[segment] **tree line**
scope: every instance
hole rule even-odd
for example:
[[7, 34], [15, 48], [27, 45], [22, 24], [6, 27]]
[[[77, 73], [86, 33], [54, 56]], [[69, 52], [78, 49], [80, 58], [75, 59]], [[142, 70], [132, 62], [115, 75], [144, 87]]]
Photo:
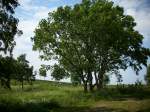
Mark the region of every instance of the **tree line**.
[[32, 81], [36, 80], [35, 79], [35, 75], [37, 75], [33, 73], [33, 66], [29, 66], [29, 62], [26, 59], [26, 55], [24, 54], [22, 55], [21, 55], [16, 59], [15, 59], [11, 57], [4, 57], [0, 56], [0, 75], [1, 87], [7, 88], [11, 89], [11, 80], [13, 79], [17, 81], [21, 82], [22, 88], [23, 90], [24, 81], [26, 81], [30, 84], [32, 85]]

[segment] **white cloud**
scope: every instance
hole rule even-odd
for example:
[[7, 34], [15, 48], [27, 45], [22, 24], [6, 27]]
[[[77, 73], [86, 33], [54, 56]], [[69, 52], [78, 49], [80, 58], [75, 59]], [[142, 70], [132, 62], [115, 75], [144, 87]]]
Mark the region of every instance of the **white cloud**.
[[141, 3], [142, 5], [144, 0], [114, 0], [115, 3], [119, 4], [119, 5], [124, 7], [126, 9], [134, 8], [135, 9], [139, 6], [141, 6]]
[[[17, 10], [19, 14], [18, 16], [22, 18], [21, 19], [18, 25], [18, 28], [23, 31], [23, 35], [21, 37], [17, 38], [16, 39], [16, 45], [13, 53], [15, 58], [16, 58], [20, 55], [25, 53], [26, 55], [27, 53], [27, 60], [31, 63], [29, 64], [34, 66], [34, 70], [38, 71], [38, 68], [39, 70], [41, 64], [53, 64], [56, 62], [54, 61], [41, 61], [39, 58], [39, 52], [32, 51], [32, 47], [33, 43], [31, 41], [31, 37], [35, 36], [34, 35], [34, 31], [38, 24], [41, 19], [46, 18], [48, 17], [48, 13], [53, 11], [56, 10], [56, 7], [51, 7], [51, 8], [44, 6], [46, 5], [35, 4], [36, 1], [30, 0], [20, 0], [20, 5], [21, 5], [18, 10]], [[47, 2], [45, 1], [42, 2], [48, 3], [58, 1], [60, 0], [49, 0]], [[51, 80], [50, 72], [46, 78], [47, 79]], [[36, 78], [39, 79], [43, 79], [37, 75]]]
[[31, 11], [38, 9], [38, 7], [34, 5], [32, 0], [21, 0], [19, 1], [21, 6], [19, 7], [22, 9], [28, 11], [33, 10]]
[[[38, 4], [35, 5], [35, 2], [37, 1], [33, 0], [21, 0], [19, 1], [21, 6], [19, 7], [23, 10], [28, 11], [33, 11], [31, 12], [39, 10], [38, 11], [45, 9], [44, 10], [48, 8], [44, 6], [39, 5], [41, 4], [36, 5]], [[53, 2], [57, 2], [61, 0], [43, 0], [45, 1], [40, 0], [43, 2], [41, 3], [48, 4], [49, 4]]]
[[[23, 12], [25, 12], [23, 13], [19, 13], [19, 17], [20, 15], [22, 18], [19, 23], [18, 26], [19, 29], [23, 31], [23, 35], [21, 37], [17, 38], [16, 39], [16, 45], [13, 53], [15, 58], [22, 54], [26, 53], [27, 54], [27, 58], [31, 64], [32, 65], [34, 65], [35, 70], [39, 70], [38, 69], [42, 63], [50, 63], [48, 62], [42, 62], [39, 58], [39, 53], [37, 52], [32, 51], [32, 43], [30, 38], [33, 36], [34, 36], [34, 31], [36, 27], [37, 27], [39, 22], [42, 18], [46, 18], [48, 16], [48, 12], [52, 11], [56, 9], [54, 6], [54, 8], [50, 8], [43, 6], [39, 6], [35, 5], [33, 1], [31, 0], [21, 0], [20, 5], [21, 3], [21, 6], [18, 11]], [[24, 13], [31, 13], [33, 14], [29, 17], [24, 17]]]
[[48, 13], [53, 11], [56, 10], [56, 7], [52, 8], [48, 9], [50, 8], [44, 7], [40, 7], [36, 13], [34, 15], [35, 18], [38, 19], [46, 18], [48, 15]]

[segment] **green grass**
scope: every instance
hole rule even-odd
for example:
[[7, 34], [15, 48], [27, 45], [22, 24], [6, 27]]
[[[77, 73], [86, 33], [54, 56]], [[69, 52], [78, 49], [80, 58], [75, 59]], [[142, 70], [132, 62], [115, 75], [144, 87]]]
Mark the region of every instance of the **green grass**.
[[24, 86], [24, 90], [22, 90], [20, 85], [16, 84], [13, 82], [12, 90], [0, 89], [0, 112], [150, 112], [150, 89], [143, 87], [138, 90], [137, 88], [135, 92], [134, 93], [133, 89], [127, 88], [129, 89], [122, 90], [120, 91], [113, 87], [106, 88], [100, 91], [96, 91], [92, 93], [85, 93], [83, 92], [83, 88], [80, 86], [76, 86], [76, 87], [66, 83], [61, 84], [55, 83], [57, 82], [41, 81], [36, 81], [32, 86], [27, 84]]

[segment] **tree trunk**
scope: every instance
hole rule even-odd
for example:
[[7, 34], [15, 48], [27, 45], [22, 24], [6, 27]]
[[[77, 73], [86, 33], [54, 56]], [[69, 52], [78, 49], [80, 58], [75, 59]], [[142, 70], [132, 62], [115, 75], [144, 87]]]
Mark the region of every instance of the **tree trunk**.
[[10, 77], [8, 77], [8, 79], [6, 81], [6, 87], [9, 89], [11, 89], [10, 82]]
[[86, 94], [88, 92], [87, 83], [88, 82], [84, 79], [83, 72], [79, 73], [80, 75], [80, 77], [83, 83], [84, 91]]
[[22, 91], [23, 89], [23, 79], [22, 81]]
[[96, 83], [95, 84], [98, 90], [98, 86], [99, 82], [98, 78], [96, 74], [96, 71], [94, 71], [95, 81]]
[[100, 83], [99, 83], [95, 86], [97, 86], [97, 90], [100, 90], [102, 88]]
[[101, 90], [102, 87], [103, 89], [103, 78], [104, 74], [100, 74], [99, 86]]
[[17, 81], [15, 77], [14, 82], [14, 84], [17, 85]]
[[5, 85], [5, 81], [2, 77], [1, 79], [1, 87], [4, 87]]
[[87, 87], [87, 83], [84, 83], [84, 92], [87, 93], [88, 91]]
[[93, 83], [92, 79], [93, 81], [92, 74], [89, 70], [88, 74], [88, 78], [89, 86], [89, 91], [92, 92], [93, 90], [93, 84], [91, 83]]
[[30, 83], [30, 85], [33, 85], [32, 80], [31, 78]]
[[103, 84], [104, 72], [103, 71], [99, 71], [98, 78], [99, 82], [97, 88], [99, 90], [103, 88]]

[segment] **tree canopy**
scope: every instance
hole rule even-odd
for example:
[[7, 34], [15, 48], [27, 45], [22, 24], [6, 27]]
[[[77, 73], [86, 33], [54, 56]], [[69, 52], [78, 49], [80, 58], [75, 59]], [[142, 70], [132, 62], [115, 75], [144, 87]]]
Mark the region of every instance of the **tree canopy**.
[[[43, 19], [39, 22], [39, 26], [35, 30], [35, 35], [32, 39], [34, 43], [33, 49], [42, 52], [41, 59], [47, 60], [54, 59], [58, 61], [59, 66], [61, 66], [70, 74], [75, 74], [81, 79], [84, 86], [84, 90], [87, 91], [87, 87], [89, 84], [89, 88], [92, 92], [94, 85], [96, 85], [98, 89], [102, 88], [104, 79], [104, 75], [107, 73], [118, 73], [119, 69], [125, 70], [129, 67], [131, 67], [137, 72], [142, 69], [142, 65], [147, 66], [147, 60], [150, 55], [150, 50], [142, 46], [142, 42], [144, 37], [137, 31], [133, 28], [137, 25], [133, 17], [129, 15], [125, 15], [122, 7], [114, 5], [113, 3], [106, 0], [82, 0], [82, 2], [73, 6], [73, 7], [69, 6], [59, 7], [56, 11], [50, 12], [47, 19]], [[93, 79], [96, 79], [96, 84], [93, 84]]]
[[54, 79], [58, 81], [65, 78], [69, 76], [68, 72], [66, 72], [66, 70], [62, 67], [56, 64], [53, 66], [53, 70], [51, 74], [51, 75]]
[[22, 87], [23, 89], [23, 84], [24, 80], [29, 81], [27, 82], [31, 82], [34, 77], [33, 70], [33, 66], [30, 67], [29, 65], [29, 61], [27, 61], [26, 56], [26, 54], [24, 54], [20, 55], [17, 59], [17, 65], [16, 69], [17, 69], [16, 75], [16, 79], [22, 83]]
[[10, 86], [10, 81], [12, 77], [16, 72], [15, 68], [16, 66], [16, 60], [13, 59], [13, 58], [6, 56], [8, 57], [4, 57], [0, 56], [0, 74], [1, 86], [5, 87], [6, 88], [10, 88], [8, 89], [12, 88]]
[[26, 60], [26, 56], [27, 55], [23, 54], [21, 55], [16, 59], [13, 58], [8, 56], [6, 57], [4, 57], [0, 56], [0, 76], [1, 86], [7, 88], [11, 89], [9, 88], [11, 88], [10, 82], [12, 78], [13, 79], [20, 81], [22, 84], [22, 89], [23, 87], [23, 82], [26, 81], [30, 83], [33, 83], [31, 82], [35, 79], [35, 75], [37, 74], [33, 74], [33, 66], [30, 66], [28, 61]]
[[6, 53], [8, 50], [11, 53], [16, 43], [15, 42], [14, 37], [16, 34], [20, 34], [18, 35], [22, 34], [22, 31], [21, 31], [17, 29], [18, 23], [18, 19], [13, 16], [15, 12], [16, 11], [14, 11], [17, 6], [19, 5], [18, 0], [1, 0], [0, 3], [0, 51], [4, 51]]
[[15, 39], [16, 34], [21, 35], [22, 33], [22, 31], [18, 30], [17, 25], [18, 27], [18, 19], [14, 17], [15, 9], [19, 4], [18, 0], [0, 0], [0, 52], [4, 52], [6, 55], [9, 51], [10, 55], [11, 56], [5, 56], [0, 54], [0, 75], [1, 85], [3, 86], [7, 86], [5, 87], [10, 88], [10, 80], [15, 77], [18, 77], [16, 76], [18, 72], [21, 65], [18, 64], [17, 60], [16, 60], [12, 57], [12, 53], [15, 45], [16, 45]]

